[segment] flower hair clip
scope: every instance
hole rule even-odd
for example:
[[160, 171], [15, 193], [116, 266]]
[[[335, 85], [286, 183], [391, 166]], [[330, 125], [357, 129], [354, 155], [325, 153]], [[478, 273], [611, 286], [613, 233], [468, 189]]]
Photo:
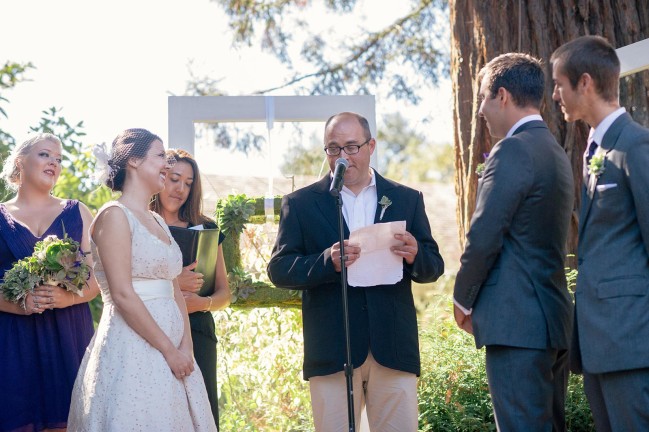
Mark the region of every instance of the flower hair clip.
[[95, 172], [93, 176], [95, 180], [102, 184], [106, 183], [106, 181], [111, 180], [115, 175], [115, 171], [110, 162], [111, 156], [108, 151], [105, 143], [100, 143], [102, 144], [97, 144], [93, 147], [92, 151], [97, 161], [95, 168]]

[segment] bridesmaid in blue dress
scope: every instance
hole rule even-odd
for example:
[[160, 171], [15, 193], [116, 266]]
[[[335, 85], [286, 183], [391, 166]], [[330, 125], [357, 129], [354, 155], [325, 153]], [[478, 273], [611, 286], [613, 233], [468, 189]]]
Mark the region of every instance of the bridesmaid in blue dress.
[[[0, 432], [62, 431], [66, 429], [72, 389], [78, 369], [86, 348], [94, 332], [92, 319], [88, 303], [100, 292], [95, 278], [91, 275], [82, 297], [59, 287], [40, 286], [27, 296], [24, 306], [6, 301], [0, 294]], [[86, 206], [74, 200], [62, 200], [50, 194], [60, 175], [62, 147], [58, 138], [50, 134], [39, 134], [16, 146], [4, 165], [1, 176], [8, 186], [16, 191], [15, 197], [0, 205], [0, 279], [16, 261], [32, 254], [35, 243], [50, 235], [62, 238], [64, 233], [81, 243], [83, 251], [90, 251], [90, 246], [87, 231], [93, 217]], [[90, 253], [87, 255], [88, 264], [92, 265]]]

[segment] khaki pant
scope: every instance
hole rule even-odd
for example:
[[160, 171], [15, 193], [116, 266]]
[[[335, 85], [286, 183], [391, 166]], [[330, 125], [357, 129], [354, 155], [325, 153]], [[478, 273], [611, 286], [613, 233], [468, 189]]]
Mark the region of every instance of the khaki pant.
[[[377, 363], [370, 352], [364, 364], [354, 369], [353, 378], [354, 414], [356, 430], [359, 431], [361, 412], [365, 406], [371, 432], [416, 432], [418, 428], [417, 379], [414, 374], [386, 368]], [[347, 389], [344, 371], [329, 375], [309, 378], [314, 424], [317, 432], [349, 432], [347, 398]]]

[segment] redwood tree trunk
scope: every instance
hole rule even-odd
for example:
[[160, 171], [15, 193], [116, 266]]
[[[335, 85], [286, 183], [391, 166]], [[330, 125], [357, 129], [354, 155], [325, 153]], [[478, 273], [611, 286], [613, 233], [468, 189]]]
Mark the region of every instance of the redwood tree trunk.
[[[457, 214], [460, 242], [463, 247], [475, 207], [477, 183], [476, 166], [484, 161], [483, 153], [487, 153], [495, 142], [490, 137], [484, 121], [477, 117], [479, 107], [477, 99], [479, 84], [477, 77], [480, 70], [489, 60], [502, 53], [517, 51], [528, 53], [543, 60], [546, 68], [546, 90], [541, 113], [548, 125], [571, 159], [575, 181], [576, 198], [568, 243], [569, 254], [576, 254], [578, 217], [582, 171], [582, 158], [589, 127], [581, 121], [567, 124], [551, 98], [552, 90], [551, 70], [549, 59], [553, 51], [562, 44], [579, 36], [589, 34], [604, 36], [617, 48], [649, 38], [649, 2], [643, 0], [450, 0], [451, 36], [451, 71], [454, 99], [454, 131], [456, 155], [456, 172]], [[621, 79], [620, 101], [637, 121], [649, 127], [649, 72], [646, 71]]]

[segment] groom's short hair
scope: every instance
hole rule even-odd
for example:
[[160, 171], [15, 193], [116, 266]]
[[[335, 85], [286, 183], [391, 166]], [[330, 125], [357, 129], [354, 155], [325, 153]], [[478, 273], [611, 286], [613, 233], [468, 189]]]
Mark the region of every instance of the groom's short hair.
[[479, 74], [479, 79], [487, 81], [490, 97], [495, 97], [499, 88], [504, 88], [511, 94], [514, 104], [520, 108], [531, 107], [540, 109], [545, 87], [545, 75], [540, 60], [527, 54], [519, 53], [507, 53], [495, 57], [482, 68]]

